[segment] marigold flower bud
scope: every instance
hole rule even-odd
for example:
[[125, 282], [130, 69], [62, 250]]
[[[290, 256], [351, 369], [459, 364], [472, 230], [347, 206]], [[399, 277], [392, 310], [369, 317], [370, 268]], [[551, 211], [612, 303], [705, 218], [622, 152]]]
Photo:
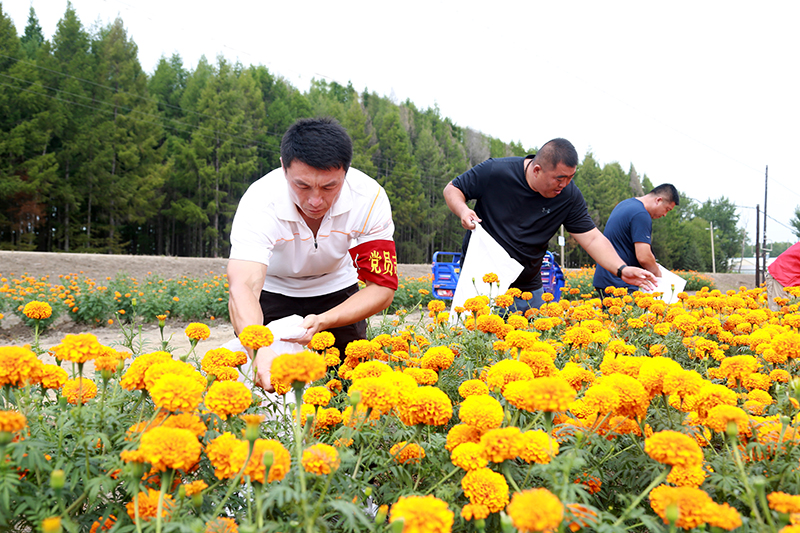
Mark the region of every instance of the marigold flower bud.
[[65, 482], [65, 471], [61, 469], [57, 469], [52, 471], [50, 478], [50, 484], [51, 488], [55, 490], [60, 490], [64, 488]]

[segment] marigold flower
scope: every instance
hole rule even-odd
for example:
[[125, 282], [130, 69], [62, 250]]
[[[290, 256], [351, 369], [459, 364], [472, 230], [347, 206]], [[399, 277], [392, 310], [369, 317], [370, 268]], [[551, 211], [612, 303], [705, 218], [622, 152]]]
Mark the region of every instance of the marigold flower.
[[302, 455], [302, 463], [303, 469], [307, 472], [319, 475], [327, 475], [335, 471], [339, 468], [341, 461], [337, 450], [329, 445], [320, 443], [305, 449]]
[[[147, 492], [140, 492], [137, 497], [138, 503], [138, 515], [140, 519], [148, 521], [156, 517], [158, 512], [158, 506], [160, 491], [152, 489], [147, 489]], [[170, 494], [163, 495], [161, 518], [169, 520], [172, 510], [174, 506], [174, 502]], [[136, 520], [136, 506], [133, 500], [126, 504], [126, 509], [129, 516], [132, 520]]]
[[309, 404], [319, 406], [327, 406], [333, 396], [330, 390], [323, 386], [318, 386], [316, 387], [312, 387], [305, 390], [303, 396], [303, 402]]
[[205, 396], [204, 404], [212, 412], [224, 420], [230, 415], [240, 414], [250, 406], [252, 402], [252, 394], [249, 388], [241, 382], [235, 381], [215, 381], [209, 388]]
[[46, 389], [59, 389], [68, 381], [68, 374], [64, 369], [56, 365], [44, 364], [42, 367], [42, 378], [41, 385]]
[[454, 362], [455, 356], [454, 352], [447, 346], [439, 346], [430, 348], [426, 351], [421, 360], [421, 367], [424, 369], [429, 369], [437, 372], [449, 368], [452, 364]]
[[160, 424], [164, 427], [179, 428], [188, 430], [198, 438], [202, 437], [208, 429], [202, 419], [197, 414], [191, 413], [181, 413], [177, 414], [172, 414]]
[[666, 481], [677, 486], [699, 487], [703, 483], [707, 476], [706, 472], [701, 464], [689, 466], [676, 465], [672, 467]]
[[709, 409], [704, 420], [704, 424], [709, 428], [719, 433], [726, 432], [728, 424], [732, 422], [736, 424], [738, 433], [742, 435], [750, 435], [751, 433], [749, 418], [746, 412], [742, 409], [733, 405], [726, 405], [722, 404]]
[[473, 379], [462, 382], [458, 389], [460, 396], [464, 398], [475, 395], [489, 395], [489, 390], [485, 383], [478, 379]]
[[334, 345], [335, 341], [334, 335], [328, 331], [316, 332], [308, 344], [308, 348], [320, 352]]
[[84, 363], [102, 354], [103, 348], [98, 341], [96, 336], [87, 333], [77, 335], [67, 334], [63, 339], [61, 344], [53, 348], [53, 352], [58, 359], [70, 361], [76, 363]]
[[398, 388], [390, 385], [379, 377], [368, 377], [354, 380], [349, 391], [351, 395], [356, 392], [360, 393], [361, 397], [360, 403], [369, 408], [374, 409], [381, 413], [388, 413], [398, 402], [400, 394]]
[[71, 404], [77, 405], [79, 402], [83, 403], [90, 399], [96, 397], [98, 390], [96, 384], [92, 381], [86, 378], [79, 378], [70, 380], [66, 382], [62, 389], [62, 395], [67, 398], [67, 401]]
[[445, 447], [447, 451], [451, 452], [458, 446], [463, 443], [468, 442], [479, 443], [481, 434], [480, 430], [470, 425], [464, 424], [458, 424], [451, 428], [447, 435]]
[[9, 410], [0, 411], [0, 432], [4, 432], [13, 433], [21, 430], [26, 426], [27, 420], [24, 415], [16, 411]]
[[434, 387], [426, 386], [412, 390], [405, 396], [404, 401], [396, 407], [399, 418], [405, 424], [410, 426], [418, 424], [435, 425], [444, 425], [452, 418], [453, 411], [450, 399], [443, 391]]
[[493, 462], [500, 463], [506, 460], [513, 460], [517, 458], [521, 450], [521, 433], [519, 428], [515, 427], [508, 427], [504, 428], [491, 429], [485, 432], [481, 437], [480, 443], [484, 450], [486, 457]]
[[63, 531], [61, 523], [61, 517], [57, 516], [52, 516], [54, 517], [49, 517], [43, 520], [41, 525], [42, 533], [60, 533]]
[[529, 381], [516, 381], [508, 384], [502, 394], [511, 404], [520, 409], [531, 411], [546, 411], [551, 412], [566, 411], [569, 405], [575, 399], [575, 389], [565, 380], [559, 376], [535, 378]]
[[120, 382], [121, 386], [128, 390], [140, 390], [145, 388], [145, 373], [152, 365], [170, 360], [172, 360], [171, 354], [161, 351], [154, 352], [143, 354], [134, 359], [123, 376]]
[[192, 411], [200, 404], [205, 387], [192, 378], [187, 376], [169, 373], [161, 376], [149, 390], [154, 403], [159, 407], [171, 412], [188, 412]]
[[509, 502], [509, 490], [504, 476], [487, 468], [480, 468], [467, 472], [461, 482], [464, 493], [469, 499], [472, 504], [486, 505], [491, 513], [498, 512], [504, 508]]
[[209, 487], [206, 482], [202, 480], [197, 480], [190, 483], [187, 483], [183, 485], [186, 496], [190, 497], [195, 494], [197, 494]]
[[454, 465], [468, 471], [486, 467], [489, 462], [482, 444], [475, 442], [462, 442], [451, 451], [451, 460]]
[[474, 395], [466, 398], [461, 404], [459, 411], [459, 419], [464, 423], [475, 428], [481, 433], [491, 429], [499, 428], [502, 423], [504, 415], [503, 407], [498, 400], [488, 395]]
[[504, 390], [507, 384], [516, 381], [525, 381], [533, 379], [533, 371], [526, 363], [512, 359], [504, 359], [491, 366], [485, 379], [490, 390]]
[[652, 398], [663, 393], [663, 384], [665, 376], [670, 373], [682, 371], [683, 370], [680, 364], [674, 360], [662, 357], [655, 358], [645, 358], [639, 370], [637, 379], [644, 387], [650, 396]]
[[240, 332], [238, 338], [242, 345], [255, 351], [263, 347], [269, 346], [274, 342], [274, 337], [270, 329], [265, 326], [256, 324], [247, 326]]
[[486, 273], [488, 274], [484, 274], [483, 279], [482, 277], [483, 282], [489, 284], [494, 283], [498, 283], [499, 279], [498, 275], [494, 273]]
[[514, 494], [507, 508], [507, 512], [517, 530], [521, 532], [537, 532], [557, 529], [561, 523], [564, 513], [564, 507], [558, 498], [545, 488], [527, 490]]
[[213, 373], [219, 367], [235, 367], [247, 363], [247, 356], [242, 352], [234, 352], [224, 347], [220, 347], [206, 352], [201, 361], [201, 370], [209, 374]]
[[767, 495], [767, 500], [770, 508], [778, 512], [788, 514], [800, 513], [800, 496], [796, 495], [791, 495], [784, 492], [773, 492]]
[[303, 383], [309, 383], [322, 378], [325, 374], [327, 367], [323, 358], [319, 355], [315, 353], [307, 351], [297, 353], [280, 355], [272, 362], [271, 371], [271, 382], [273, 385], [280, 384], [291, 385], [296, 382]]
[[168, 374], [180, 375], [193, 380], [204, 389], [207, 384], [207, 380], [191, 363], [176, 360], [168, 359], [161, 362], [157, 362], [149, 366], [144, 372], [143, 378], [145, 386], [149, 391], [153, 387], [160, 378]]
[[426, 456], [425, 451], [421, 446], [415, 443], [409, 443], [405, 441], [401, 441], [390, 448], [390, 453], [393, 457], [395, 462], [402, 464], [419, 464], [421, 460]]
[[691, 467], [702, 464], [703, 460], [703, 452], [695, 440], [688, 435], [674, 431], [668, 430], [655, 433], [652, 437], [645, 440], [645, 445], [644, 450], [652, 459], [660, 463], [673, 466]]
[[154, 471], [164, 471], [169, 468], [188, 471], [198, 462], [202, 448], [196, 436], [190, 430], [160, 426], [147, 431], [142, 435], [139, 448], [139, 452], [146, 462], [150, 463]]
[[391, 523], [401, 520], [403, 521], [402, 533], [447, 533], [451, 531], [454, 520], [454, 513], [449, 510], [447, 503], [433, 496], [401, 496], [395, 504], [391, 506], [389, 521]]
[[106, 531], [112, 529], [115, 524], [117, 520], [116, 515], [110, 514], [105, 520], [101, 517], [93, 523], [88, 533], [95, 533], [99, 530]]
[[491, 513], [486, 505], [478, 504], [474, 504], [470, 503], [462, 507], [461, 516], [466, 520], [481, 520], [487, 518]]
[[494, 302], [495, 306], [500, 308], [505, 309], [511, 306], [514, 302], [514, 297], [506, 294], [502, 294], [495, 297]]
[[197, 341], [201, 340], [205, 340], [209, 338], [210, 334], [210, 328], [206, 324], [198, 323], [190, 323], [185, 329], [185, 333], [189, 339]]
[[348, 379], [355, 380], [368, 377], [377, 377], [384, 373], [392, 372], [392, 368], [387, 364], [381, 361], [364, 361], [366, 362], [359, 363], [352, 371]]
[[31, 301], [24, 306], [23, 313], [27, 318], [40, 320], [50, 318], [52, 314], [52, 307], [47, 302]]
[[671, 487], [664, 484], [652, 489], [649, 496], [651, 508], [667, 523], [666, 510], [671, 505], [677, 505], [679, 511], [676, 526], [685, 529], [692, 529], [706, 523], [706, 509], [709, 505], [714, 503], [705, 491], [692, 487]]
[[427, 307], [428, 311], [433, 314], [431, 316], [435, 315], [437, 313], [444, 311], [445, 307], [445, 303], [441, 300], [434, 299], [427, 303]]
[[719, 405], [736, 405], [738, 398], [736, 393], [723, 385], [706, 382], [700, 389], [696, 396], [696, 408], [701, 419], [705, 417], [708, 411]]
[[547, 464], [551, 462], [552, 458], [558, 455], [559, 449], [558, 441], [542, 430], [530, 430], [520, 434], [518, 439], [519, 449], [519, 457], [529, 463]]
[[234, 519], [223, 517], [217, 517], [206, 523], [205, 533], [236, 533], [239, 531], [238, 526]]
[[[352, 341], [345, 347], [345, 355], [349, 360], [356, 359], [367, 359], [381, 349], [380, 344], [366, 339], [361, 339]], [[407, 342], [405, 342], [406, 346], [407, 348]]]
[[438, 374], [434, 371], [429, 369], [413, 368], [404, 368], [403, 373], [410, 376], [420, 385], [434, 385], [438, 380]]
[[614, 412], [614, 414], [625, 417], [632, 418], [642, 417], [646, 414], [650, 401], [650, 397], [642, 384], [635, 379], [627, 375], [617, 373], [602, 378], [599, 383], [609, 386], [616, 390], [620, 398], [620, 402]]

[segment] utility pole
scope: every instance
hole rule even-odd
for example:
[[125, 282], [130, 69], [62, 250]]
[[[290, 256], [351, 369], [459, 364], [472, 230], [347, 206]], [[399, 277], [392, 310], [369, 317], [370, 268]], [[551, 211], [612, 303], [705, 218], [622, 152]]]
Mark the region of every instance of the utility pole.
[[756, 208], [756, 227], [755, 250], [755, 286], [756, 288], [760, 287], [760, 274], [759, 267], [760, 263], [759, 259], [760, 255], [759, 235], [760, 231], [760, 207], [757, 203]]
[[712, 265], [712, 274], [716, 274], [715, 260], [714, 237], [714, 232], [713, 221], [709, 221], [710, 227], [705, 229], [710, 229], [711, 239], [711, 245]]

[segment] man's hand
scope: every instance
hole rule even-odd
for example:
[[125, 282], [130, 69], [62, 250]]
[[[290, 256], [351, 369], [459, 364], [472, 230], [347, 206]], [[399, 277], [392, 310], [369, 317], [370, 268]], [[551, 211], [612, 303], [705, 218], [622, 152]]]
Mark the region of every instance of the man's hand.
[[271, 364], [278, 355], [273, 350], [268, 347], [261, 347], [254, 357], [254, 361], [253, 363], [256, 369], [254, 384], [261, 387], [266, 393], [274, 393], [275, 390], [271, 383], [270, 377], [271, 375]]
[[462, 227], [468, 230], [472, 230], [476, 228], [476, 223], [483, 222], [473, 210], [468, 207], [465, 196], [462, 191], [449, 182], [445, 187], [443, 193], [445, 201], [449, 208], [461, 221]]
[[656, 288], [657, 281], [655, 276], [650, 271], [637, 267], [627, 266], [622, 271], [622, 280], [631, 285], [635, 285], [647, 291], [651, 291]]
[[476, 229], [476, 224], [482, 222], [482, 221], [476, 214], [472, 209], [468, 209], [462, 214], [461, 219], [462, 226], [464, 229], [471, 230]]
[[294, 338], [286, 338], [280, 339], [286, 341], [300, 344], [304, 346], [310, 342], [314, 334], [320, 331], [321, 326], [320, 315], [311, 314], [306, 316], [299, 327], [305, 329], [305, 333], [303, 336]]

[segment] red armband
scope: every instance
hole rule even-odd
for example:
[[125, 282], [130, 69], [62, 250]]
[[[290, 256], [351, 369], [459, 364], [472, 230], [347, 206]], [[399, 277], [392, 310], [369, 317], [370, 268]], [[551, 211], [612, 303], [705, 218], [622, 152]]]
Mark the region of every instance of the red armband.
[[398, 285], [397, 262], [394, 240], [374, 240], [359, 245], [349, 250], [351, 256], [358, 275], [358, 279], [367, 282], [371, 282], [397, 291]]

